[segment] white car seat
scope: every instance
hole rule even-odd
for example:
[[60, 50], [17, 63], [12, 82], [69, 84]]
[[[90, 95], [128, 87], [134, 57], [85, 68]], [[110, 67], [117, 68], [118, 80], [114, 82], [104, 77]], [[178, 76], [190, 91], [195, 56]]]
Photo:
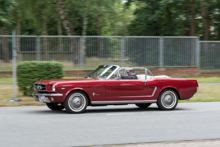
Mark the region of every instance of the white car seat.
[[[151, 76], [148, 75], [147, 78], [147, 80], [154, 79], [154, 78], [158, 79], [167, 78], [172, 78], [170, 77], [165, 75], [153, 76], [155, 77]], [[141, 80], [145, 80], [145, 74], [139, 74], [141, 75], [137, 75], [138, 79]]]

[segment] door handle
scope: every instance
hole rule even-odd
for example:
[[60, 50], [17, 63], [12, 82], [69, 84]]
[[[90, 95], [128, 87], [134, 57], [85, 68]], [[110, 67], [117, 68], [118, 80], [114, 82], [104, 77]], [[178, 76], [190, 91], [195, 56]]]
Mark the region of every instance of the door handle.
[[146, 85], [147, 81], [140, 81]]

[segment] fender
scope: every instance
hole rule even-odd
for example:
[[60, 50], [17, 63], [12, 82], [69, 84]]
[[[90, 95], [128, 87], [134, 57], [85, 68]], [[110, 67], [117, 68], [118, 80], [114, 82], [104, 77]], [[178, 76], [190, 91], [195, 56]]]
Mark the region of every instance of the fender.
[[179, 97], [180, 100], [180, 98], [179, 89], [176, 87], [172, 85], [167, 85], [169, 86], [164, 86], [160, 89], [158, 94], [157, 97], [158, 97], [161, 92], [165, 89], [171, 88], [176, 90]]
[[66, 92], [65, 97], [66, 98], [70, 92], [71, 92], [75, 90], [80, 90], [85, 92], [89, 97], [90, 99], [90, 96], [88, 92], [88, 91], [83, 88], [77, 87], [75, 87], [71, 89]]

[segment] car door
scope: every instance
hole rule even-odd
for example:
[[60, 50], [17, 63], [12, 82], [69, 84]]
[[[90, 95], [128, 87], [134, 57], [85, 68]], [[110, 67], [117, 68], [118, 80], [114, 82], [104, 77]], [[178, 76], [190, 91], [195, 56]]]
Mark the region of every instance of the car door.
[[121, 80], [107, 80], [106, 83], [106, 101], [116, 101], [133, 100], [147, 100], [151, 97], [152, 93], [152, 89], [147, 87], [147, 80], [136, 80], [128, 79], [124, 80], [120, 79]]

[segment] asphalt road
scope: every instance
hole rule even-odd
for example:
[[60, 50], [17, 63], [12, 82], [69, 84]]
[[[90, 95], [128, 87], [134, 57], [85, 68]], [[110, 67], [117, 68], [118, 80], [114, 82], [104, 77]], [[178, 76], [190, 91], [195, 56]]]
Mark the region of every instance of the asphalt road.
[[79, 146], [102, 145], [136, 143], [157, 142], [167, 142], [189, 140], [199, 140], [220, 139], [220, 102], [204, 102], [202, 103], [179, 103], [176, 109], [172, 111], [159, 111], [155, 104], [148, 109], [144, 110], [139, 109], [134, 105], [100, 107], [88, 107], [86, 113], [80, 114], [69, 114], [64, 111], [58, 112], [51, 111], [45, 106], [15, 107], [0, 107], [0, 146], [15, 147], [58, 147]]

